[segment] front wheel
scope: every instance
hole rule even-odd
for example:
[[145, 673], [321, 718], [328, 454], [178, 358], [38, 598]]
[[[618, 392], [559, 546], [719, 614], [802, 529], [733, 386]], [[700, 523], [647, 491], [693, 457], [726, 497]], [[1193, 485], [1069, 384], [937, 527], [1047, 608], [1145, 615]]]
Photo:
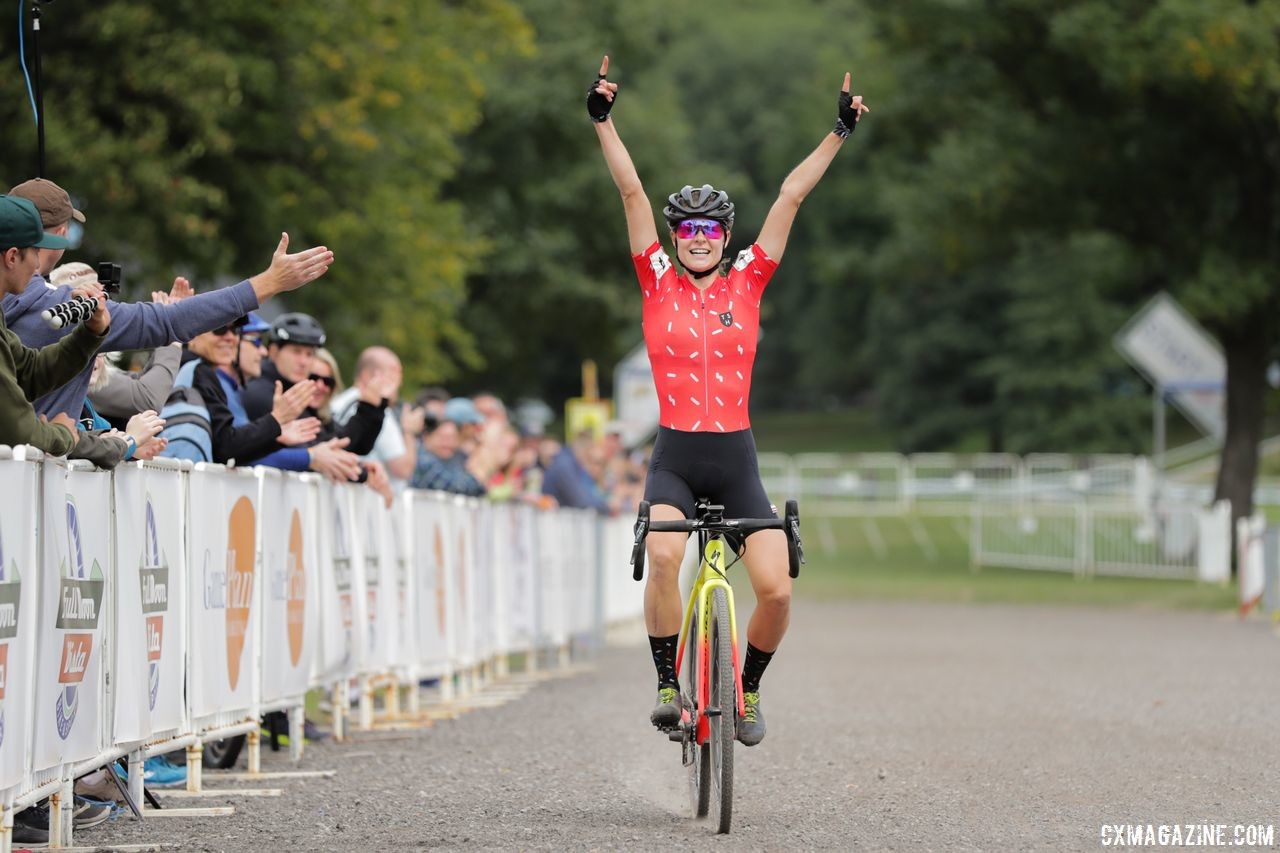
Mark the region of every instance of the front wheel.
[[733, 664], [732, 631], [727, 592], [722, 588], [713, 589], [709, 678], [710, 696], [710, 709], [719, 711], [710, 720], [710, 737], [707, 745], [710, 749], [712, 793], [711, 804], [719, 833], [729, 833], [731, 824], [733, 788], [733, 750], [736, 733], [737, 709], [736, 675]]
[[[700, 615], [696, 608], [691, 617], [686, 643], [684, 667], [684, 688], [683, 707], [696, 728], [697, 722], [705, 710], [698, 706], [699, 681], [704, 664], [701, 654], [705, 647], [704, 638], [701, 631]], [[696, 737], [684, 747], [692, 752], [688, 765], [691, 804], [694, 816], [698, 818], [706, 817], [709, 810], [711, 790], [711, 751], [709, 743], [697, 744]]]

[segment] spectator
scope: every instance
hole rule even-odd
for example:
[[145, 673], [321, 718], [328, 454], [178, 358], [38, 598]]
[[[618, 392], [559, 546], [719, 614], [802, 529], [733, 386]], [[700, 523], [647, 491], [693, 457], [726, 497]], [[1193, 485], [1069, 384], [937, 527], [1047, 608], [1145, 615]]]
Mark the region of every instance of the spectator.
[[[241, 377], [234, 365], [239, 349], [239, 334], [236, 326], [229, 325], [198, 336], [188, 344], [189, 356], [202, 359], [194, 370], [192, 387], [199, 392], [209, 413], [214, 461], [224, 463], [236, 460], [243, 464], [267, 464], [288, 470], [314, 470], [332, 479], [348, 479], [359, 474], [355, 456], [344, 451], [345, 441], [331, 441], [307, 448], [321, 427], [317, 418], [300, 418], [313, 392], [311, 382], [295, 383], [288, 392], [280, 391], [276, 396], [272, 411], [256, 419], [249, 419], [240, 400]], [[282, 446], [288, 450], [275, 455]]]
[[[247, 382], [243, 391], [244, 406], [249, 419], [257, 419], [271, 411], [277, 386], [287, 392], [297, 383], [310, 383], [316, 351], [324, 345], [327, 337], [322, 326], [311, 316], [299, 313], [290, 313], [279, 316], [269, 330], [268, 360], [262, 363], [261, 375]], [[344, 423], [323, 424], [315, 440], [324, 441], [334, 438], [349, 438], [348, 450], [358, 455], [367, 454], [373, 447], [383, 424], [383, 401], [380, 396], [376, 402], [361, 401], [353, 415]], [[309, 393], [302, 417], [317, 418], [319, 413], [312, 405], [314, 394]]]
[[[190, 341], [195, 335], [232, 322], [257, 307], [268, 298], [300, 287], [324, 274], [333, 261], [333, 255], [324, 246], [288, 255], [288, 234], [282, 234], [268, 269], [229, 288], [196, 295], [172, 304], [107, 302], [112, 320], [103, 348], [109, 351], [151, 349], [177, 341]], [[73, 207], [66, 192], [51, 181], [39, 178], [17, 185], [11, 193], [31, 200], [38, 210], [46, 233], [62, 239], [56, 248], [40, 248], [38, 264], [25, 288], [5, 295], [1, 305], [5, 322], [27, 346], [45, 346], [70, 333], [69, 329], [50, 330], [41, 318], [43, 310], [67, 300], [73, 291], [68, 287], [50, 287], [43, 278], [55, 268], [68, 244], [65, 238], [72, 218], [84, 223], [84, 216]], [[91, 368], [88, 364], [64, 386], [35, 400], [35, 410], [50, 417], [60, 413], [76, 416], [82, 409]], [[175, 280], [174, 293], [190, 292], [185, 278]]]
[[355, 369], [354, 386], [333, 398], [334, 421], [341, 426], [349, 423], [361, 404], [383, 406], [383, 421], [372, 449], [364, 457], [381, 462], [390, 478], [392, 488], [398, 492], [405, 487], [415, 468], [417, 457], [415, 437], [422, 432], [422, 410], [407, 405], [397, 414], [393, 407], [399, 397], [403, 376], [402, 365], [395, 353], [386, 347], [374, 346], [365, 349], [358, 358]]
[[[103, 366], [95, 366], [89, 387], [89, 402], [95, 411], [113, 426], [119, 427], [140, 412], [162, 410], [174, 382], [174, 378], [181, 359], [181, 343], [173, 343], [153, 350], [141, 373], [134, 374], [117, 369], [108, 355]], [[55, 286], [97, 283], [97, 273], [87, 264], [74, 262], [61, 265], [51, 272], [49, 280]], [[152, 300], [167, 305], [171, 296], [163, 292], [153, 292]]]
[[465, 458], [460, 453], [460, 438], [458, 426], [454, 421], [446, 419], [432, 425], [428, 423], [428, 431], [423, 435], [411, 484], [414, 488], [443, 491], [479, 497], [485, 495], [485, 484], [497, 467], [483, 450]]
[[[100, 468], [111, 469], [121, 462], [134, 459], [147, 460], [159, 455], [165, 448], [166, 440], [158, 435], [166, 422], [153, 409], [137, 412], [129, 416], [124, 430], [117, 430], [95, 410], [91, 400], [87, 398], [78, 425], [83, 439], [72, 452], [75, 458], [87, 459]], [[107, 357], [100, 353], [96, 356], [89, 387], [90, 394], [106, 386], [109, 381]]]
[[613, 511], [600, 489], [588, 466], [603, 469], [602, 449], [596, 447], [589, 431], [583, 431], [572, 444], [560, 448], [546, 468], [543, 480], [543, 493], [552, 496], [562, 507], [589, 508], [606, 515]]
[[419, 393], [416, 403], [423, 410], [425, 418], [433, 419], [438, 422], [445, 419], [445, 407], [451, 396], [445, 389], [438, 387], [429, 387], [424, 389]]
[[475, 451], [480, 442], [481, 434], [481, 427], [485, 422], [484, 418], [471, 400], [464, 397], [453, 397], [446, 403], [443, 418], [458, 425], [460, 449], [463, 454], [468, 456]]
[[[91, 367], [94, 354], [109, 330], [110, 314], [106, 303], [101, 301], [94, 315], [55, 344], [37, 350], [24, 346], [17, 335], [0, 322], [0, 437], [0, 443], [10, 445], [31, 445], [55, 456], [63, 456], [75, 447], [80, 438], [75, 421], [64, 412], [56, 413], [50, 422], [38, 416], [30, 400], [60, 387]], [[39, 212], [28, 199], [0, 195], [0, 291], [6, 300], [27, 287], [39, 264], [41, 251], [63, 251], [69, 244], [65, 237], [44, 232]]]
[[502, 426], [508, 425], [509, 421], [508, 414], [505, 406], [497, 396], [489, 392], [481, 392], [472, 398], [475, 407], [486, 423], [496, 423]]
[[333, 419], [332, 400], [346, 390], [337, 361], [330, 351], [322, 347], [316, 350], [309, 377], [316, 386], [310, 407], [315, 410], [322, 423], [331, 423]]

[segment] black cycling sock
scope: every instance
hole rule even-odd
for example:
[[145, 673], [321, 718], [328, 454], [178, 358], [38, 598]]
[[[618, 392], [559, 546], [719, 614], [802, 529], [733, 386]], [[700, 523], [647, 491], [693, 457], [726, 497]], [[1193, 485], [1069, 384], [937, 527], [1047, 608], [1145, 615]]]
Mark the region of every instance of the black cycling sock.
[[742, 674], [742, 689], [744, 693], [758, 692], [760, 679], [775, 652], [764, 652], [748, 643]]
[[678, 687], [678, 681], [676, 673], [676, 663], [678, 634], [667, 637], [657, 637], [650, 635], [649, 640], [658, 677], [659, 687]]

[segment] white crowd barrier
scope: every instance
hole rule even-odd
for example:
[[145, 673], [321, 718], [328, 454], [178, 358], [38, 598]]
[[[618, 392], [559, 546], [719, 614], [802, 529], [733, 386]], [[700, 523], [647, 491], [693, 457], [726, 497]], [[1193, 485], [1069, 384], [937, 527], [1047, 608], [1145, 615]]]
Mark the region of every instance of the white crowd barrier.
[[[0, 720], [0, 848], [8, 851], [14, 812], [50, 796], [52, 844], [67, 845], [71, 838], [71, 789], [74, 778], [123, 757], [135, 771], [146, 756], [187, 747], [189, 791], [200, 789], [202, 742], [247, 732], [250, 772], [257, 772], [258, 719], [267, 711], [288, 711], [294, 756], [300, 758], [303, 697], [313, 687], [333, 691], [336, 731], [341, 734], [353, 682], [359, 689], [359, 726], [371, 725], [374, 686], [383, 685], [394, 712], [403, 686], [416, 713], [420, 680], [438, 678], [441, 699], [475, 689], [505, 672], [514, 655], [529, 669], [566, 663], [573, 648], [591, 648], [607, 624], [642, 615], [642, 587], [629, 579], [630, 519], [603, 520], [587, 510], [544, 511], [436, 493], [406, 491], [389, 509], [372, 490], [269, 469], [234, 469], [166, 460], [125, 465], [112, 472], [43, 457], [32, 448], [0, 448]], [[130, 772], [135, 794], [141, 794], [141, 772]]]
[[971, 511], [970, 553], [973, 566], [997, 566], [1070, 572], [1079, 575], [1110, 575], [1210, 581], [1223, 581], [1229, 577], [1231, 552], [1230, 503], [1223, 501], [1211, 507], [1171, 506], [1144, 509], [1094, 505], [1083, 501], [1075, 504], [1031, 504], [1013, 510], [1000, 504], [976, 504]]

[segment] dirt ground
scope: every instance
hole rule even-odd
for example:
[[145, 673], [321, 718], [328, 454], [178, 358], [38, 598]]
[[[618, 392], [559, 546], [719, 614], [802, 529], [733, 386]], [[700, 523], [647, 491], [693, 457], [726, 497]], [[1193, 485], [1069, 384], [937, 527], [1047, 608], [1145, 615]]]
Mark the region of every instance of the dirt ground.
[[[1268, 624], [1220, 614], [1010, 606], [798, 602], [791, 632], [761, 684], [769, 736], [753, 750], [738, 746], [733, 834], [718, 838], [708, 825], [690, 820], [679, 748], [648, 727], [654, 679], [641, 629], [634, 625], [576, 676], [539, 682], [511, 701], [410, 732], [377, 732], [307, 748], [303, 769], [338, 769], [336, 778], [257, 783], [285, 788], [282, 798], [211, 797], [204, 804], [234, 803], [238, 812], [229, 818], [118, 820], [77, 836], [78, 844], [167, 843], [184, 850], [251, 851], [406, 850], [825, 850], [1102, 849], [1103, 827], [1115, 824], [1228, 824], [1280, 825], [1276, 726], [1280, 716], [1280, 640]], [[267, 769], [288, 767], [285, 753], [267, 754]]]

